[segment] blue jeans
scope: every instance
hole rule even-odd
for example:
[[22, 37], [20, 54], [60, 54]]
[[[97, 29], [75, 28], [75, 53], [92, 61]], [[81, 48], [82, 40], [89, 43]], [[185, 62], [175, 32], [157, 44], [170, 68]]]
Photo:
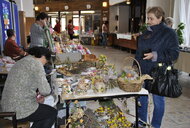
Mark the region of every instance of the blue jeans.
[[102, 44], [103, 46], [107, 46], [107, 35], [108, 37], [107, 33], [102, 33]]
[[[161, 126], [162, 119], [164, 114], [165, 106], [165, 98], [161, 96], [155, 95], [153, 93], [153, 99], [154, 107], [152, 119], [151, 124], [154, 128], [160, 128]], [[141, 102], [141, 106], [139, 108], [139, 118], [145, 122], [147, 122], [148, 106], [148, 96], [141, 96], [139, 99], [140, 104]]]

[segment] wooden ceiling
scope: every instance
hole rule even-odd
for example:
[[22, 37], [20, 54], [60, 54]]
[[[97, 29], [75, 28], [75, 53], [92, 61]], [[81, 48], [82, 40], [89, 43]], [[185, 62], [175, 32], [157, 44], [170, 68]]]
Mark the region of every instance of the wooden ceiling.
[[[41, 12], [44, 11], [42, 12], [47, 12], [47, 11], [51, 12], [64, 11], [72, 11], [89, 10], [106, 10], [110, 7], [102, 7], [102, 2], [106, 1], [108, 4], [109, 6], [109, 0], [34, 0], [34, 5], [38, 7], [40, 9], [37, 11]], [[68, 8], [67, 10], [65, 6], [68, 6]], [[46, 9], [49, 8], [49, 10]]]

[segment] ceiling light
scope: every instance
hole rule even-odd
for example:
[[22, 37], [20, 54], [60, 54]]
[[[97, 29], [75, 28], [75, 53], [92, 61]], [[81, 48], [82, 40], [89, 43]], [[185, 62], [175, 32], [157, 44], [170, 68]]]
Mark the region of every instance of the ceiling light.
[[82, 14], [87, 13], [95, 13], [95, 11], [81, 11]]
[[109, 6], [108, 5], [108, 3], [106, 2], [102, 2], [102, 6], [105, 7]]
[[34, 10], [37, 11], [39, 10], [39, 7], [37, 6], [35, 6]]
[[126, 4], [129, 4], [127, 5], [131, 4], [131, 0], [126, 0]]

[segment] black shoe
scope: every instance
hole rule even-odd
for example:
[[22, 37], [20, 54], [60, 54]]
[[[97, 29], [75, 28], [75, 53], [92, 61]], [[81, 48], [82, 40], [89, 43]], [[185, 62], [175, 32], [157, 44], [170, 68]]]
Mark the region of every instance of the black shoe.
[[[143, 124], [138, 123], [138, 128], [146, 128], [146, 126], [147, 125]], [[132, 124], [132, 128], [136, 128], [136, 122], [135, 122], [133, 123]]]

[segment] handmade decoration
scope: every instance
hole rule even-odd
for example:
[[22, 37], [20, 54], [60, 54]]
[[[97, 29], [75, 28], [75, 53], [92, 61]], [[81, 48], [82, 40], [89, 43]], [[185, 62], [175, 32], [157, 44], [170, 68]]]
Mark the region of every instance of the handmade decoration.
[[95, 109], [95, 114], [97, 117], [99, 121], [99, 123], [104, 125], [104, 127], [115, 128], [131, 128], [132, 124], [132, 123], [128, 121], [126, 117], [125, 118], [124, 113], [119, 110], [119, 109], [111, 107], [99, 107], [96, 111]]
[[57, 72], [66, 76], [72, 76], [73, 74], [66, 70], [64, 67], [61, 67], [57, 69]]
[[138, 72], [134, 69], [136, 68], [130, 67], [125, 67], [124, 70], [121, 75], [118, 79], [118, 82], [119, 88], [127, 92], [137, 92], [141, 90], [143, 83], [145, 79], [153, 79], [148, 75], [143, 75], [141, 74], [141, 70], [140, 66], [138, 62], [135, 58], [131, 57], [128, 57], [124, 60], [128, 60], [131, 59], [135, 62], [136, 62], [138, 68]]
[[103, 78], [100, 76], [96, 76], [92, 77], [92, 83], [93, 87], [92, 88], [95, 93], [101, 93], [106, 92], [107, 88], [106, 89], [106, 85], [103, 81]]
[[70, 110], [72, 111], [72, 113], [69, 117], [67, 121], [66, 127], [68, 125], [72, 127], [70, 128], [84, 128], [84, 121], [83, 117], [86, 116], [88, 118], [85, 114], [84, 111], [80, 106], [77, 100], [74, 102], [74, 109]]
[[83, 95], [87, 93], [87, 92], [90, 88], [90, 80], [86, 79], [84, 78], [86, 77], [84, 77], [80, 79], [78, 84], [75, 88], [74, 91], [76, 95]]
[[103, 68], [107, 60], [107, 57], [104, 55], [100, 55], [98, 59], [98, 62], [96, 63], [96, 67], [100, 69]]
[[71, 85], [67, 84], [63, 84], [62, 87], [62, 95], [61, 93], [62, 97], [70, 97], [68, 96], [72, 95]]

